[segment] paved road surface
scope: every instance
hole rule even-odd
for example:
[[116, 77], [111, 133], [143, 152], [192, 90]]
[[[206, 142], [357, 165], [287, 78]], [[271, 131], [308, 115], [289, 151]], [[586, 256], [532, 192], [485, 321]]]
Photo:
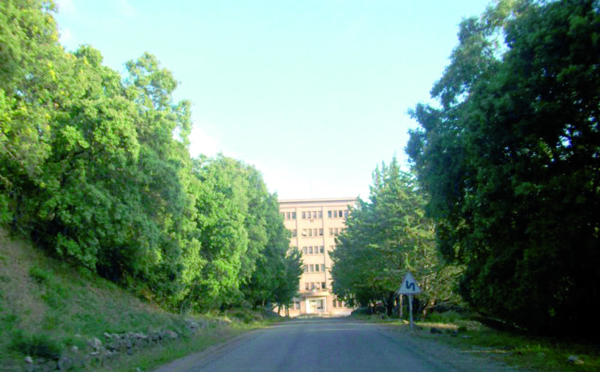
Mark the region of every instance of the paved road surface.
[[379, 325], [354, 321], [349, 319], [327, 319], [296, 320], [282, 323], [266, 329], [248, 333], [219, 348], [202, 353], [190, 356], [160, 368], [157, 372], [242, 371], [407, 371], [416, 372], [455, 371], [514, 371], [509, 368], [481, 358], [476, 358], [463, 352], [446, 347], [412, 336], [410, 332]]

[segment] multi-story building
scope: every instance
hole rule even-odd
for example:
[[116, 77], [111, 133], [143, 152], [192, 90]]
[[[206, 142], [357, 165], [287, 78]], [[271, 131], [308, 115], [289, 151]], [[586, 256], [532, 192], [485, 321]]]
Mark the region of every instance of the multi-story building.
[[285, 227], [292, 232], [291, 246], [299, 249], [302, 255], [304, 270], [299, 283], [299, 297], [294, 299], [293, 303], [288, 312], [289, 316], [293, 317], [303, 314], [339, 315], [347, 315], [352, 311], [345, 304], [337, 299], [332, 293], [332, 280], [330, 271], [332, 263], [328, 253], [335, 249], [335, 239], [345, 227], [345, 222], [349, 212], [349, 208], [355, 204], [357, 198], [333, 198], [329, 199], [314, 199], [280, 200], [280, 211], [283, 216]]

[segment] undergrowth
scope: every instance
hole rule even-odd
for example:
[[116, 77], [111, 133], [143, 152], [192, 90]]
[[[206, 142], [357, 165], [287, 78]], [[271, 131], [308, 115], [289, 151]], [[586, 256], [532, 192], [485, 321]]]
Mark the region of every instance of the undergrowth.
[[[26, 355], [34, 358], [57, 359], [62, 350], [75, 346], [82, 349], [92, 337], [102, 338], [103, 333], [147, 332], [168, 329], [185, 336], [188, 331], [186, 319], [192, 318], [198, 322], [215, 325], [218, 321], [224, 326], [216, 333], [214, 326], [199, 335], [207, 340], [198, 339], [178, 342], [186, 350], [221, 341], [250, 328], [228, 326], [233, 323], [261, 324], [261, 316], [249, 310], [239, 310], [231, 312], [228, 318], [218, 314], [200, 315], [188, 314], [184, 316], [167, 312], [158, 306], [123, 289], [87, 271], [73, 268], [65, 263], [48, 258], [43, 252], [20, 240], [10, 238], [5, 230], [0, 229], [0, 370], [14, 370], [21, 366]], [[172, 352], [162, 358], [167, 360], [180, 352]], [[232, 328], [231, 332], [223, 329]], [[157, 353], [147, 352], [152, 355]]]

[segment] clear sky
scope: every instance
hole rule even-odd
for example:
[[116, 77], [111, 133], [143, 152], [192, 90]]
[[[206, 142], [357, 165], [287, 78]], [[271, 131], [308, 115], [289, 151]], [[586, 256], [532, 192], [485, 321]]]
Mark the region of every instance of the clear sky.
[[175, 0], [56, 0], [59, 7], [57, 19], [63, 45], [70, 51], [82, 44], [89, 44], [102, 52], [106, 65], [122, 72], [126, 61], [138, 58], [145, 50], [155, 55], [180, 83], [174, 98], [193, 101], [192, 155], [222, 153], [254, 165], [261, 171], [270, 191], [276, 191], [280, 199], [367, 196], [373, 170], [381, 161], [389, 162], [395, 154], [402, 163], [406, 162], [405, 148], [409, 129], [418, 126], [406, 113], [416, 103], [429, 101], [429, 90], [442, 74], [457, 40], [458, 23], [464, 18], [481, 15], [489, 0], [392, 0], [388, 1], [318, 0], [227, 1]]

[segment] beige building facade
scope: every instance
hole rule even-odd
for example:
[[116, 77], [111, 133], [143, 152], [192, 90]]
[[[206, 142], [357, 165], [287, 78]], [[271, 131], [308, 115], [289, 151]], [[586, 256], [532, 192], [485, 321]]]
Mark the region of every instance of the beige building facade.
[[284, 219], [285, 226], [292, 234], [291, 247], [296, 247], [301, 251], [304, 270], [299, 283], [299, 296], [293, 300], [293, 305], [288, 310], [289, 316], [294, 317], [305, 314], [310, 314], [336, 316], [349, 315], [352, 310], [332, 294], [332, 280], [330, 271], [333, 264], [328, 253], [335, 249], [335, 238], [343, 231], [351, 207], [355, 204], [357, 198], [330, 198], [328, 199], [312, 199], [280, 200], [280, 212]]

